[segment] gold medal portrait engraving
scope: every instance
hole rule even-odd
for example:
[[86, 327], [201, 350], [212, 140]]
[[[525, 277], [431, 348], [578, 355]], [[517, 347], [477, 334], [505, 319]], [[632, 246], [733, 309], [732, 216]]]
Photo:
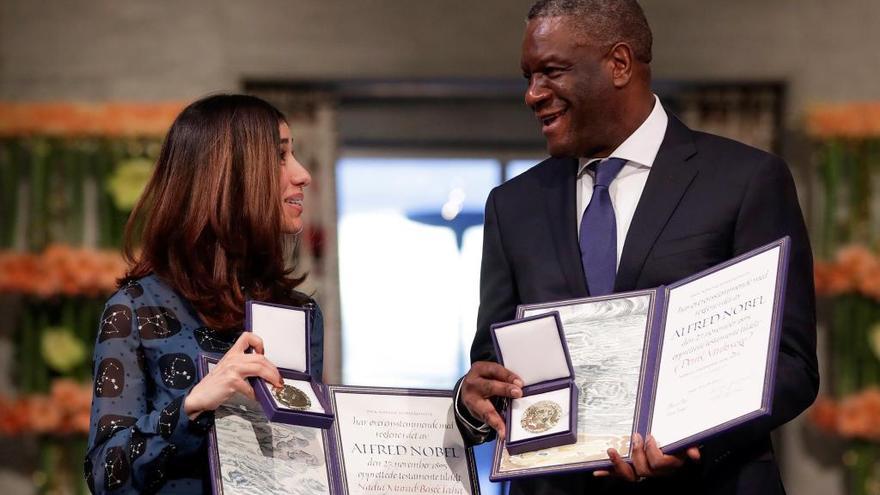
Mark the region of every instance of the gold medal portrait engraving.
[[279, 403], [289, 408], [299, 410], [308, 410], [311, 406], [311, 401], [309, 398], [303, 391], [296, 387], [286, 384], [281, 388], [275, 388], [274, 393], [275, 397]]
[[524, 412], [520, 421], [521, 426], [527, 431], [531, 433], [542, 433], [554, 427], [559, 421], [562, 415], [562, 408], [555, 402], [547, 400], [543, 400], [529, 406]]

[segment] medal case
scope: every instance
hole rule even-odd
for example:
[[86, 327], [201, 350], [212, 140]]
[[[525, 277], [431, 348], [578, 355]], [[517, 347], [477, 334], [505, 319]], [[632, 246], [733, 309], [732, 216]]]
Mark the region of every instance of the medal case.
[[249, 380], [268, 420], [288, 424], [329, 429], [334, 419], [325, 386], [311, 377], [310, 342], [311, 321], [309, 309], [254, 301], [248, 301], [246, 305], [246, 329], [263, 339], [265, 357], [278, 368], [286, 386], [293, 387], [303, 394], [288, 390], [279, 399], [273, 385], [258, 377], [251, 377]]
[[494, 324], [490, 328], [494, 346], [499, 363], [520, 377], [524, 384], [522, 388], [523, 396], [517, 399], [510, 399], [504, 413], [506, 425], [506, 447], [510, 455], [575, 443], [577, 439], [578, 390], [574, 382], [574, 372], [558, 311], [532, 317]]

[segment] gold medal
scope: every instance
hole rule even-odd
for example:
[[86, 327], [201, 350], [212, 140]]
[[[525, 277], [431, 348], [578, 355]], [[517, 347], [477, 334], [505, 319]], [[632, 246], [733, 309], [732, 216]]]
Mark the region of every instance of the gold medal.
[[558, 403], [547, 400], [537, 402], [526, 408], [520, 421], [521, 426], [527, 431], [533, 433], [542, 433], [554, 427], [559, 421], [562, 415], [562, 409]]
[[308, 396], [303, 391], [296, 387], [286, 384], [281, 388], [274, 389], [274, 395], [278, 402], [288, 408], [298, 410], [308, 410], [311, 406], [311, 402]]

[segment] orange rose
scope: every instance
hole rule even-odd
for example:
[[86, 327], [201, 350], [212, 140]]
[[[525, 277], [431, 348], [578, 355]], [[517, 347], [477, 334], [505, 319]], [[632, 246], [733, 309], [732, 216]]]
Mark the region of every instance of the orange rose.
[[830, 295], [830, 281], [834, 267], [831, 263], [820, 261], [816, 261], [814, 267], [814, 280], [816, 293], [823, 296]]
[[880, 263], [875, 263], [874, 265], [865, 269], [860, 276], [858, 282], [858, 290], [864, 295], [870, 298], [880, 301]]
[[70, 431], [73, 433], [84, 434], [88, 434], [90, 429], [90, 421], [91, 421], [89, 408], [84, 411], [73, 415], [70, 419]]
[[63, 419], [63, 415], [61, 409], [54, 404], [48, 396], [33, 396], [27, 398], [31, 414], [30, 419], [30, 426], [33, 432], [39, 434], [46, 434], [56, 432], [61, 424]]
[[836, 257], [837, 263], [843, 271], [849, 275], [854, 280], [858, 280], [868, 273], [876, 269], [878, 265], [878, 261], [873, 253], [867, 247], [860, 245], [850, 245], [839, 250]]
[[819, 397], [815, 402], [808, 412], [809, 418], [819, 429], [827, 433], [836, 433], [836, 428], [838, 412], [837, 406], [832, 399], [825, 397]]
[[833, 296], [851, 292], [854, 287], [854, 281], [852, 275], [838, 266], [833, 266], [827, 275], [828, 277], [826, 281], [827, 285], [827, 294]]
[[85, 394], [83, 385], [73, 380], [65, 378], [54, 379], [50, 389], [50, 398], [63, 407], [73, 408], [82, 403], [83, 395], [90, 401], [90, 389], [85, 389]]
[[0, 399], [0, 434], [7, 435], [13, 435], [19, 433], [20, 427], [16, 420], [16, 415], [14, 414], [15, 404], [13, 400], [4, 397]]
[[880, 440], [880, 391], [876, 388], [871, 388], [844, 398], [840, 405], [840, 413], [838, 417], [838, 431], [845, 437], [875, 440]]
[[64, 245], [52, 244], [40, 255], [29, 253], [0, 252], [0, 292], [15, 292], [46, 297], [62, 294], [70, 296], [82, 295], [93, 296], [110, 293], [115, 290], [116, 279], [122, 276], [126, 269], [126, 264], [119, 253], [111, 251], [98, 251], [72, 248]]

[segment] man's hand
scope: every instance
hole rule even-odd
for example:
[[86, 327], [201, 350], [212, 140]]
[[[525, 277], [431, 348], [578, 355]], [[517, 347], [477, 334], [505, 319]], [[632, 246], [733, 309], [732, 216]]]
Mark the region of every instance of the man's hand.
[[640, 481], [645, 478], [670, 475], [685, 465], [688, 461], [699, 462], [700, 454], [698, 447], [694, 446], [674, 455], [665, 455], [659, 448], [653, 436], [649, 436], [647, 442], [643, 442], [640, 434], [634, 434], [631, 447], [632, 455], [632, 465], [626, 463], [615, 449], [609, 449], [608, 454], [613, 463], [613, 469], [609, 471], [605, 470], [595, 471], [593, 475], [599, 477], [613, 475], [633, 482]]
[[474, 363], [462, 381], [460, 392], [460, 398], [472, 416], [484, 422], [497, 431], [498, 437], [503, 437], [505, 433], [505, 423], [490, 400], [493, 397], [521, 398], [523, 382], [517, 375], [497, 363], [484, 361]]

